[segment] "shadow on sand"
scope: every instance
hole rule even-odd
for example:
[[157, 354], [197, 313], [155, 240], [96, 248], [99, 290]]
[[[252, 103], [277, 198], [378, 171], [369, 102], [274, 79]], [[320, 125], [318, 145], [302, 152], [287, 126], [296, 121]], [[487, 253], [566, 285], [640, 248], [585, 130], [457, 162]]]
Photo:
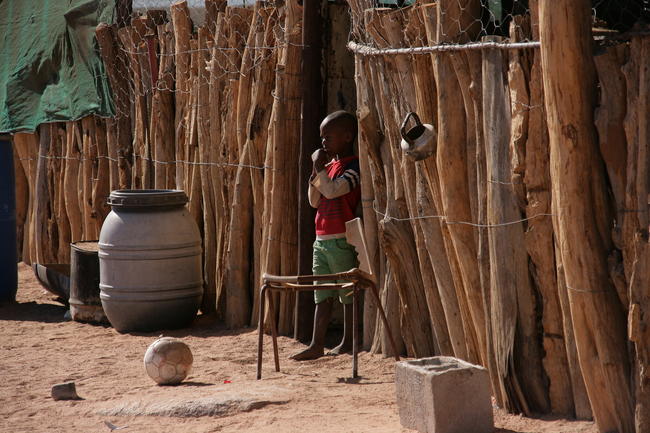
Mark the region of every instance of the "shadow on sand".
[[5, 303], [0, 305], [0, 320], [25, 321], [30, 321], [48, 323], [57, 323], [65, 321], [64, 315], [68, 309], [63, 305], [44, 303], [44, 304], [31, 301], [20, 303]]

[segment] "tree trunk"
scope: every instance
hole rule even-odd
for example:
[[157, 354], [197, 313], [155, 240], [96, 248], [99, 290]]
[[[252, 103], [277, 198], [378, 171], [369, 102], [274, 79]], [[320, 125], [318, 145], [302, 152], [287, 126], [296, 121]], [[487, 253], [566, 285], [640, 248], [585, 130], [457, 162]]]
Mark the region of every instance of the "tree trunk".
[[591, 56], [590, 3], [586, 0], [559, 0], [552, 3], [540, 2], [540, 34], [543, 78], [551, 152], [551, 178], [557, 214], [555, 230], [559, 239], [580, 365], [596, 422], [601, 431], [634, 432], [634, 423], [629, 378], [629, 367], [625, 342], [625, 324], [618, 297], [610, 283], [607, 272], [607, 251], [612, 247], [607, 226], [608, 214], [603, 167], [597, 149], [597, 140], [593, 123], [595, 72]]

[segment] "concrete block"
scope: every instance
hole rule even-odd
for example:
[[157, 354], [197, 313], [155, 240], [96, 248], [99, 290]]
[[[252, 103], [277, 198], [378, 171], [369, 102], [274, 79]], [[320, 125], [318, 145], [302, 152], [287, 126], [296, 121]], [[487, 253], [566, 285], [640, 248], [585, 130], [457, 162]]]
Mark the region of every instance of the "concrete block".
[[486, 369], [453, 357], [436, 357], [397, 362], [395, 375], [397, 402], [402, 426], [424, 433], [489, 433], [494, 430], [494, 426], [489, 376]]

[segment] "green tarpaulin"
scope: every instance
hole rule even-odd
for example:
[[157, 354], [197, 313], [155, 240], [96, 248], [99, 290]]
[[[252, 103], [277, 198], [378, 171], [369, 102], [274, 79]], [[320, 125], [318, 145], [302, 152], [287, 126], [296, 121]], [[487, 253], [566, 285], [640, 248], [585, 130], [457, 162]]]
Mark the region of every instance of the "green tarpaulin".
[[113, 116], [113, 108], [108, 83], [95, 38], [95, 28], [99, 22], [112, 23], [116, 0], [0, 0], [0, 132], [33, 131], [40, 123], [73, 120], [92, 114]]

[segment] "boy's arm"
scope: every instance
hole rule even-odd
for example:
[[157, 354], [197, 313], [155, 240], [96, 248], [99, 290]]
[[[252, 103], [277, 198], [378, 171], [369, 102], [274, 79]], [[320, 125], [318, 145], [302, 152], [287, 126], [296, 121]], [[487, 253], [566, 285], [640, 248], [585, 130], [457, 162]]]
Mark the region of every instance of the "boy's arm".
[[317, 190], [318, 190], [319, 194], [329, 199], [337, 198], [346, 194], [353, 190], [357, 186], [359, 185], [359, 172], [354, 168], [347, 168], [342, 175], [334, 179], [330, 179], [327, 174], [326, 170], [322, 170], [317, 173], [310, 182], [310, 191], [312, 187]]
[[312, 174], [309, 180], [308, 197], [310, 205], [314, 208], [318, 208], [319, 204], [320, 204], [321, 194], [316, 187], [312, 185], [312, 182], [315, 177], [315, 173], [312, 173]]

